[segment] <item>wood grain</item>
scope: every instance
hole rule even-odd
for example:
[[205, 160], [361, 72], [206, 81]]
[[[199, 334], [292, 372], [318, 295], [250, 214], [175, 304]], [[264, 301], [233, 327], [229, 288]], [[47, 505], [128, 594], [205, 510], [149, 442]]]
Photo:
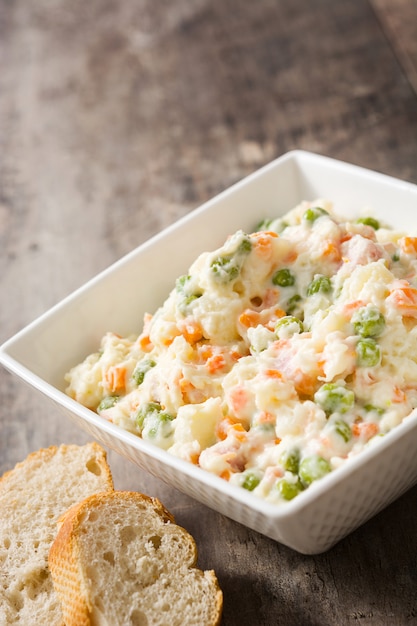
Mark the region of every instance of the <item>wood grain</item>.
[[388, 0], [370, 0], [383, 31], [397, 58], [413, 89], [417, 94], [417, 39], [416, 35], [417, 25], [417, 3], [413, 0], [396, 0], [396, 2], [392, 2]]
[[[6, 339], [95, 274], [197, 205], [292, 147], [312, 150], [417, 183], [417, 96], [414, 89], [415, 39], [409, 20], [411, 2], [308, 0], [195, 0], [120, 2], [113, 0], [0, 1], [0, 342]], [[224, 626], [290, 626], [399, 625], [417, 623], [417, 537], [415, 530], [417, 495], [416, 487], [323, 556], [304, 557], [196, 503], [110, 452], [116, 486], [156, 495], [197, 540], [202, 568], [215, 568], [225, 595]], [[55, 443], [85, 442], [87, 436], [38, 393], [4, 371], [0, 372], [0, 470], [5, 471], [35, 449]]]

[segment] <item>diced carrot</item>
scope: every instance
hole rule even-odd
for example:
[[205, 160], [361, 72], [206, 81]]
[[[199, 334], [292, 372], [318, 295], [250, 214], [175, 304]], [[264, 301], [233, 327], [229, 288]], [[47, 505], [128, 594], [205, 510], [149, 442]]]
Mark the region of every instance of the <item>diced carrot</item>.
[[244, 356], [237, 350], [232, 348], [229, 353], [232, 360], [237, 361]]
[[279, 370], [275, 369], [266, 369], [264, 372], [267, 377], [269, 378], [273, 378], [281, 380], [283, 379], [283, 375], [282, 374]]
[[315, 393], [317, 386], [317, 378], [309, 375], [305, 373], [301, 370], [297, 370], [292, 380], [295, 388], [298, 394], [302, 396], [311, 396]]
[[287, 314], [286, 313], [283, 309], [277, 308], [272, 312], [272, 315], [270, 311], [266, 311], [264, 312], [269, 314], [269, 317], [265, 324], [264, 323], [265, 327], [272, 331], [274, 331], [276, 324], [277, 320], [285, 316]]
[[231, 426], [230, 430], [233, 434], [233, 436], [237, 441], [242, 442], [246, 440], [247, 438], [247, 433], [243, 426], [239, 423], [238, 423]]
[[251, 309], [247, 309], [241, 313], [239, 317], [239, 321], [245, 328], [256, 327], [260, 322], [260, 315], [258, 312]]
[[257, 419], [257, 423], [262, 424], [274, 424], [275, 422], [275, 417], [273, 414], [266, 411], [262, 411], [259, 415]]
[[377, 424], [372, 422], [356, 422], [351, 426], [352, 434], [356, 437], [361, 437], [367, 441], [374, 436], [378, 434], [379, 428]]
[[405, 236], [406, 237], [402, 237], [399, 241], [399, 244], [402, 251], [406, 254], [417, 254], [417, 237]]
[[285, 257], [282, 261], [286, 264], [290, 264], [295, 262], [298, 256], [298, 255], [295, 249], [292, 249]]
[[246, 431], [243, 426], [240, 422], [236, 422], [232, 424], [231, 428], [236, 431], [239, 432], [245, 432], [246, 434]]
[[217, 425], [215, 431], [216, 437], [220, 440], [224, 441], [231, 432], [234, 438], [241, 442], [247, 438], [247, 432], [241, 423], [232, 416], [228, 415], [221, 420]]
[[396, 308], [398, 308], [405, 317], [417, 317], [417, 289], [413, 287], [406, 281], [398, 281], [391, 292], [387, 299], [387, 301], [392, 303]]
[[175, 335], [173, 336], [165, 337], [162, 341], [163, 345], [167, 347], [168, 347], [173, 343], [175, 336]]
[[199, 346], [198, 351], [199, 355], [204, 362], [208, 360], [212, 355], [213, 357], [213, 346], [208, 344], [203, 344]]
[[148, 352], [153, 349], [153, 345], [151, 342], [149, 334], [150, 326], [153, 317], [150, 313], [145, 313], [143, 320], [143, 329], [137, 340], [137, 343], [142, 350]]
[[337, 262], [341, 260], [341, 255], [339, 246], [338, 246], [332, 241], [328, 241], [324, 246], [322, 252], [324, 257], [328, 258], [329, 260]]
[[395, 386], [393, 390], [393, 394], [392, 401], [395, 403], [400, 403], [405, 402], [406, 398], [406, 393], [397, 386]]
[[212, 356], [207, 359], [207, 366], [210, 373], [211, 374], [213, 374], [219, 370], [225, 367], [226, 363], [226, 362], [225, 358], [223, 354], [217, 354]]
[[182, 396], [183, 402], [186, 404], [194, 404], [202, 402], [206, 399], [206, 397], [203, 391], [195, 387], [190, 381], [183, 377], [179, 381], [179, 386]]
[[229, 481], [231, 474], [230, 470], [225, 469], [220, 475], [221, 478], [227, 481]]
[[276, 308], [274, 311], [274, 315], [279, 319], [285, 316], [286, 314], [285, 310], [284, 310], [280, 308]]
[[414, 287], [408, 286], [410, 287], [404, 287], [396, 291], [397, 303], [407, 307], [411, 305], [414, 306], [417, 300], [417, 291]]
[[148, 352], [152, 350], [153, 346], [153, 345], [148, 334], [141, 334], [138, 338], [137, 342], [139, 346], [143, 351]]
[[326, 359], [321, 359], [317, 361], [317, 366], [321, 373], [322, 372], [324, 371], [324, 367], [326, 363]]
[[261, 232], [254, 233], [250, 236], [254, 239], [254, 248], [259, 256], [263, 258], [269, 258], [272, 252], [272, 240], [278, 237], [277, 233], [270, 231], [259, 231]]
[[230, 427], [230, 422], [225, 418], [218, 423], [215, 430], [216, 437], [220, 440], [222, 440], [226, 439], [227, 435], [228, 428]]
[[187, 392], [192, 388], [194, 388], [194, 386], [189, 380], [182, 376], [179, 380], [179, 387], [182, 393], [186, 393]]
[[105, 381], [111, 393], [119, 392], [125, 389], [126, 375], [126, 367], [118, 365], [114, 365], [107, 370], [105, 374]]
[[198, 341], [203, 338], [203, 332], [201, 327], [199, 323], [195, 320], [191, 318], [186, 318], [185, 320], [178, 322], [178, 328], [180, 332], [184, 337], [189, 344], [194, 344]]
[[350, 240], [353, 237], [353, 233], [345, 233], [340, 239], [340, 243], [343, 243]]
[[234, 413], [238, 414], [245, 406], [248, 400], [248, 396], [246, 390], [240, 386], [236, 386], [230, 393], [230, 400], [232, 407]]
[[189, 461], [194, 464], [197, 465], [198, 463], [200, 454], [196, 452], [194, 452], [189, 455]]
[[235, 422], [230, 416], [225, 416], [217, 425], [215, 431], [216, 437], [221, 440], [224, 440], [227, 436], [228, 432], [231, 427]]
[[366, 302], [362, 300], [356, 300], [347, 303], [344, 305], [343, 310], [346, 314], [350, 316], [359, 308], [366, 306]]
[[254, 233], [251, 233], [250, 238], [257, 240], [255, 241], [263, 240], [266, 238], [278, 238], [279, 235], [276, 232], [268, 230], [262, 230]]

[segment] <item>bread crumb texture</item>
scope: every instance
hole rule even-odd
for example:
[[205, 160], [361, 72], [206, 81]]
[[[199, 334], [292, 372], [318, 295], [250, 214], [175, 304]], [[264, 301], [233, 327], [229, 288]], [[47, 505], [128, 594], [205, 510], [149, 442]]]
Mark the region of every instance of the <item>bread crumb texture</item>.
[[105, 452], [97, 443], [90, 443], [84, 446], [69, 445], [55, 446], [34, 452], [0, 478], [0, 626], [19, 625], [29, 626], [34, 625], [63, 626], [63, 619], [59, 601], [54, 591], [48, 564], [48, 552], [57, 532], [57, 524], [60, 517], [75, 503], [94, 493], [113, 488], [113, 483]]
[[223, 598], [214, 571], [203, 571], [197, 568], [197, 551], [195, 541], [188, 532], [176, 524], [173, 517], [158, 500], [135, 492], [114, 491], [108, 493], [93, 495], [71, 509], [65, 516], [49, 555], [49, 564], [57, 594], [60, 598], [66, 626], [214, 626], [220, 623]]

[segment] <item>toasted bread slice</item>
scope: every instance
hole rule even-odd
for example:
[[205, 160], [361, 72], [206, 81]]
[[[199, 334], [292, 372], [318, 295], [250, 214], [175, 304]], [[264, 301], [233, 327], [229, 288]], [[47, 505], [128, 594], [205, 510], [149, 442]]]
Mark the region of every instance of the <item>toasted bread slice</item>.
[[47, 562], [50, 546], [57, 532], [57, 522], [61, 515], [77, 502], [94, 493], [113, 489], [113, 481], [104, 450], [96, 442], [82, 446], [71, 445], [53, 446], [33, 453], [0, 478], [0, 626], [8, 624], [62, 626], [64, 622], [59, 602], [54, 590]]
[[197, 551], [195, 541], [188, 532], [176, 524], [173, 517], [158, 500], [135, 492], [114, 491], [109, 493], [93, 495], [74, 507], [66, 514], [49, 554], [49, 565], [56, 591], [61, 601], [66, 626], [163, 626], [214, 626], [220, 623], [223, 596], [213, 571], [202, 571], [196, 567]]

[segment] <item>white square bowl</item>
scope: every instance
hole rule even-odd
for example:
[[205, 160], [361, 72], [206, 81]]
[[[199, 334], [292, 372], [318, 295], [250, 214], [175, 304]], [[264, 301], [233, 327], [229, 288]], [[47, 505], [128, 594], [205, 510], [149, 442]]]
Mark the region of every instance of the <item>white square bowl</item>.
[[178, 276], [185, 273], [198, 254], [222, 245], [227, 236], [239, 228], [250, 232], [262, 218], [282, 215], [301, 201], [325, 198], [333, 201], [337, 212], [346, 217], [357, 216], [364, 207], [392, 226], [412, 234], [417, 232], [417, 186], [351, 165], [302, 151], [293, 151], [279, 158], [230, 188], [163, 231], [121, 259], [3, 344], [0, 349], [0, 362], [8, 369], [53, 400], [59, 408], [93, 437], [166, 482], [225, 515], [304, 554], [322, 553], [395, 499], [417, 482], [417, 416], [412, 415], [374, 446], [368, 448], [288, 503], [279, 506], [268, 503], [248, 492], [175, 457], [110, 423], [65, 395], [64, 374], [96, 349], [102, 336], [109, 330], [125, 335], [140, 332], [143, 314], [154, 311], [165, 299]]

